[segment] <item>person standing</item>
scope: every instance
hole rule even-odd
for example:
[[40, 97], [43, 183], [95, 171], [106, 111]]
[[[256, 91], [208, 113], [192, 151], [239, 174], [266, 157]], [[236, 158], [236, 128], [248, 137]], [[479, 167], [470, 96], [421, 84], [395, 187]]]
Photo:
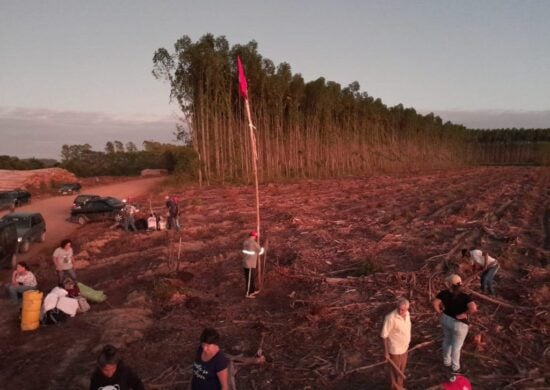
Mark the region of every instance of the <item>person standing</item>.
[[10, 283], [5, 286], [7, 290], [10, 298], [13, 304], [19, 304], [19, 298], [18, 294], [21, 294], [29, 290], [35, 290], [37, 286], [37, 281], [35, 275], [30, 271], [28, 265], [22, 261], [17, 264], [16, 268], [12, 274]]
[[494, 295], [493, 283], [495, 275], [500, 267], [498, 261], [494, 258], [488, 255], [489, 254], [478, 249], [469, 250], [462, 248], [462, 257], [470, 262], [475, 273], [479, 267], [481, 270], [481, 274], [480, 278], [481, 282], [481, 291], [486, 294]]
[[175, 197], [173, 197], [170, 204], [169, 211], [170, 223], [172, 227], [173, 228], [174, 228], [178, 231], [180, 230], [179, 213], [179, 198]]
[[205, 328], [200, 337], [200, 343], [195, 360], [193, 364], [193, 375], [191, 385], [191, 390], [229, 390], [228, 370], [229, 360], [221, 350], [219, 346], [220, 337], [218, 332], [214, 329], [210, 328]]
[[100, 354], [97, 360], [97, 367], [90, 380], [89, 390], [105, 390], [109, 389], [124, 390], [145, 390], [144, 385], [140, 378], [128, 367], [122, 361], [118, 352], [117, 348], [111, 345], [105, 345]]
[[123, 223], [123, 227], [125, 231], [129, 231], [130, 229], [136, 233], [137, 229], [135, 225], [135, 214], [139, 211], [136, 207], [129, 203], [130, 200], [127, 201], [123, 200], [125, 204], [123, 211], [124, 217]]
[[171, 197], [167, 195], [166, 197], [165, 195], [165, 207], [166, 205], [168, 219], [167, 224], [167, 229], [173, 229], [175, 228], [175, 224], [173, 220], [172, 219], [172, 211], [175, 209], [173, 201]]
[[58, 285], [62, 287], [64, 279], [67, 275], [75, 281], [77, 280], [76, 274], [73, 268], [73, 256], [72, 241], [69, 239], [65, 239], [61, 241], [61, 242], [59, 247], [55, 249], [53, 255], [53, 259], [56, 269], [58, 277]]
[[386, 315], [384, 321], [381, 333], [381, 336], [384, 341], [384, 356], [387, 361], [392, 361], [399, 370], [390, 364], [390, 378], [392, 390], [403, 390], [404, 377], [400, 374], [404, 372], [407, 364], [408, 350], [411, 338], [411, 324], [409, 312], [410, 302], [404, 298], [399, 298], [396, 303], [396, 307], [393, 311]]
[[469, 316], [473, 314], [477, 311], [477, 307], [470, 295], [466, 294], [462, 291], [462, 281], [459, 275], [453, 274], [446, 278], [447, 289], [440, 291], [432, 303], [435, 310], [440, 316], [440, 321], [443, 331], [443, 362], [446, 367], [450, 367], [453, 373], [460, 373], [460, 355], [463, 344], [469, 329]]
[[258, 237], [258, 233], [256, 231], [252, 231], [247, 239], [243, 242], [243, 264], [245, 280], [245, 298], [255, 298], [255, 295], [259, 293], [259, 290], [256, 290], [255, 281], [258, 257], [264, 253], [264, 248], [260, 247], [257, 241]]

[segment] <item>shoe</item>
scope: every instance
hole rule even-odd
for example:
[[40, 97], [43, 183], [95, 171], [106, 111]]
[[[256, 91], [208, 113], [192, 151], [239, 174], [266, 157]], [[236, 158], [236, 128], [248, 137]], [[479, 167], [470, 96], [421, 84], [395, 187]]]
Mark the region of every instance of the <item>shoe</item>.
[[245, 298], [254, 299], [256, 298], [254, 295], [250, 294], [249, 295], [245, 295]]
[[457, 375], [462, 373], [462, 371], [459, 367], [458, 369], [451, 368], [451, 374], [456, 375]]
[[252, 293], [249, 295], [255, 296], [261, 291], [259, 290], [257, 290]]

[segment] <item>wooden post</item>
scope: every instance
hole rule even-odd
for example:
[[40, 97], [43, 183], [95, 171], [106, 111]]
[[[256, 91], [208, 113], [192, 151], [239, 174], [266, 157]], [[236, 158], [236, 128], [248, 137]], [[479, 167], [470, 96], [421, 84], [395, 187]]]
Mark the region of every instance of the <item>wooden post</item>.
[[405, 375], [399, 368], [391, 359], [387, 359], [386, 362], [390, 364], [403, 379], [406, 379], [406, 377]]
[[179, 243], [178, 250], [177, 262], [176, 271], [177, 272], [179, 272], [180, 262], [181, 249], [182, 243], [182, 238], [180, 233]]

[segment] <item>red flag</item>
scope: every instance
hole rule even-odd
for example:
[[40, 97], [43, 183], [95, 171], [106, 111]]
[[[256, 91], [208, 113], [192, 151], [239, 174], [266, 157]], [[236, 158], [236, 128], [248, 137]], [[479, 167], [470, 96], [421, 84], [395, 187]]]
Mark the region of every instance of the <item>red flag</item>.
[[244, 99], [248, 99], [248, 92], [247, 81], [245, 76], [243, 67], [239, 56], [237, 56], [238, 73], [239, 79], [239, 91], [241, 95]]

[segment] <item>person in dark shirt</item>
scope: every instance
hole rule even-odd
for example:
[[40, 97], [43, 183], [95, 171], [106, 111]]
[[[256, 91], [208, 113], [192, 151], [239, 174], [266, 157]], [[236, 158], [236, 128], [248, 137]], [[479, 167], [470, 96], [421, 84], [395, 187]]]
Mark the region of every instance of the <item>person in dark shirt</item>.
[[477, 312], [477, 306], [470, 296], [462, 291], [462, 282], [459, 275], [454, 274], [447, 277], [446, 282], [448, 289], [441, 291], [436, 297], [433, 302], [433, 307], [440, 316], [440, 320], [443, 331], [443, 362], [446, 367], [450, 367], [452, 371], [456, 373], [460, 371], [460, 352], [468, 332], [469, 326], [468, 316]]
[[211, 328], [205, 328], [200, 337], [200, 346], [197, 351], [197, 355], [193, 365], [192, 390], [229, 390], [228, 377], [228, 370], [229, 360], [221, 350], [219, 346], [219, 341], [220, 337], [217, 331]]
[[138, 376], [128, 367], [123, 363], [118, 352], [117, 348], [111, 345], [105, 345], [97, 360], [98, 365], [91, 378], [89, 390], [95, 390], [108, 389], [113, 388], [119, 390], [144, 390], [144, 385]]

